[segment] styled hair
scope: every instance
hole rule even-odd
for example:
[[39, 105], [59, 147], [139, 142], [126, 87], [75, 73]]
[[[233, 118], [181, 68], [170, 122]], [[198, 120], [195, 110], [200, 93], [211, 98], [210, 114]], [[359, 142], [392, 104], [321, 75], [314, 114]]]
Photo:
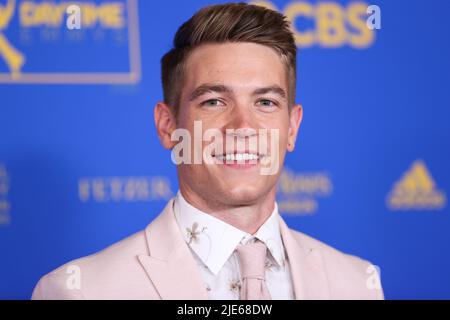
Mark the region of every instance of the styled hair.
[[185, 63], [190, 53], [197, 47], [203, 44], [210, 43], [241, 42], [250, 42], [267, 46], [274, 49], [279, 55], [285, 67], [289, 86], [288, 91], [289, 110], [295, 102], [296, 80], [296, 57], [297, 49], [290, 23], [285, 16], [278, 12], [261, 6], [240, 2], [206, 6], [201, 9], [179, 27], [174, 37], [173, 48], [164, 55], [161, 60], [161, 71], [164, 102], [173, 108], [176, 116], [178, 111], [184, 80]]

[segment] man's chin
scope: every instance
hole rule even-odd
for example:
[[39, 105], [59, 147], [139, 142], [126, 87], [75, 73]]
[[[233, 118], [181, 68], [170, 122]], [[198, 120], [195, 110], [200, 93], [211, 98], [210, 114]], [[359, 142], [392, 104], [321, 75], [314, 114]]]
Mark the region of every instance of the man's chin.
[[249, 205], [253, 203], [256, 203], [259, 199], [265, 195], [265, 190], [254, 188], [250, 188], [247, 184], [247, 186], [237, 186], [229, 190], [223, 191], [223, 200], [227, 202], [230, 205], [234, 205], [238, 206], [243, 205]]

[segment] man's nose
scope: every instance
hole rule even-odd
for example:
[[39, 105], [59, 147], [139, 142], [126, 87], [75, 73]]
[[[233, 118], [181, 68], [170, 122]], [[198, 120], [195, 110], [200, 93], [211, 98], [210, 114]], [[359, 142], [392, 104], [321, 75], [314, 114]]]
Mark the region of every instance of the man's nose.
[[234, 129], [238, 133], [248, 135], [252, 135], [255, 128], [255, 120], [254, 116], [249, 108], [245, 106], [239, 106], [234, 108], [230, 114], [230, 118], [226, 129]]

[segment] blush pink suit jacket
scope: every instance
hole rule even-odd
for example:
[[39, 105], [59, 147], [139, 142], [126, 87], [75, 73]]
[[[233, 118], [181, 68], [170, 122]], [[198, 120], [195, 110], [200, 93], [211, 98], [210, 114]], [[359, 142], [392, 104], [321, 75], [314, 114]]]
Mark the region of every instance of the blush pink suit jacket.
[[[33, 292], [32, 299], [209, 299], [198, 266], [181, 234], [173, 213], [173, 198], [166, 206], [160, 215], [143, 230], [122, 240], [95, 254], [71, 261], [41, 278]], [[288, 228], [284, 221], [280, 216], [280, 226], [282, 238], [288, 257], [295, 296], [296, 299], [384, 299], [383, 292], [380, 286], [371, 285], [374, 275], [379, 280], [378, 273], [374, 274], [369, 262], [341, 252], [300, 232]], [[73, 276], [78, 276], [80, 281], [73, 281]], [[73, 270], [79, 271], [75, 275]]]

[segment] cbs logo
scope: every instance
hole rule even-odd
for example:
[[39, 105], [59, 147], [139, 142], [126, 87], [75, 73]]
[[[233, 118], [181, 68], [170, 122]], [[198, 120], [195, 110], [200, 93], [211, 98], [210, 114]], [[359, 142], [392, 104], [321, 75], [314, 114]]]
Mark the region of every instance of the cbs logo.
[[295, 1], [288, 3], [282, 11], [277, 9], [276, 6], [269, 1], [251, 1], [252, 4], [263, 6], [281, 12], [291, 21], [295, 39], [297, 46], [304, 48], [316, 45], [327, 48], [334, 48], [348, 45], [354, 48], [362, 49], [370, 46], [375, 41], [375, 35], [374, 28], [370, 28], [368, 22], [368, 4], [361, 2], [351, 2], [346, 6], [332, 2], [320, 2], [314, 4], [302, 1]]

